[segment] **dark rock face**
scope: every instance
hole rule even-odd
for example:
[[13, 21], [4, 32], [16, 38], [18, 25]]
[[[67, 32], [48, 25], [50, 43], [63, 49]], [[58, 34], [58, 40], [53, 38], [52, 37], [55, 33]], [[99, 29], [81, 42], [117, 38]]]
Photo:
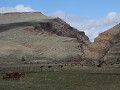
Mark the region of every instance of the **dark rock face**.
[[[85, 34], [83, 31], [79, 31], [76, 29], [72, 27], [68, 24], [59, 18], [55, 19], [53, 21], [53, 28], [54, 26], [57, 31], [55, 31], [59, 34], [61, 35], [59, 36], [64, 36], [73, 38], [77, 38], [77, 39], [79, 43], [88, 44], [90, 43], [89, 39]], [[58, 29], [58, 27], [59, 27], [59, 28]]]
[[79, 43], [88, 44], [90, 43], [89, 39], [85, 34], [83, 31], [79, 31], [76, 29], [72, 27], [68, 24], [59, 18], [57, 18], [55, 19], [50, 20], [47, 22], [42, 22], [40, 23], [36, 26], [34, 26], [34, 30], [36, 30], [46, 32], [46, 31], [51, 33], [54, 34], [59, 35], [57, 36], [62, 36], [67, 37], [76, 38]]
[[85, 52], [85, 59], [87, 60], [91, 60], [91, 62], [95, 63], [95, 62], [99, 63], [100, 61], [104, 61], [104, 62], [109, 64], [110, 63], [116, 63], [118, 62], [120, 57], [119, 58], [120, 52], [119, 54], [120, 50], [120, 46], [119, 48], [120, 40], [119, 42], [120, 38], [120, 24], [119, 24], [114, 27], [102, 33], [101, 32], [97, 38], [96, 37], [93, 43], [89, 45], [87, 49], [83, 52]]
[[[76, 38], [79, 43], [88, 44], [90, 43], [89, 39], [85, 34], [83, 31], [80, 31], [72, 27], [64, 21], [62, 19], [58, 18], [56, 18], [48, 17], [44, 15], [40, 12], [20, 12], [22, 13], [16, 12], [18, 13], [9, 13], [1, 14], [0, 17], [1, 20], [0, 25], [0, 30], [1, 28], [0, 32], [7, 31], [5, 30], [13, 29], [18, 27], [33, 26], [33, 28], [30, 28], [30, 30], [33, 29], [38, 32], [41, 32], [42, 30], [43, 33], [47, 31], [47, 32], [61, 36], [67, 37]], [[7, 20], [4, 19], [6, 16]], [[27, 30], [29, 29], [28, 27]]]

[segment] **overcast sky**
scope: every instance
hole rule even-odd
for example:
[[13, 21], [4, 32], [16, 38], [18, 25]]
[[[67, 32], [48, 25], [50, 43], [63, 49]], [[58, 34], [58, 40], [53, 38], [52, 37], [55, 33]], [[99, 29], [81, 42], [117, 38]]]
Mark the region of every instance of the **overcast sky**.
[[90, 40], [93, 41], [94, 39], [98, 34], [99, 33], [104, 31], [110, 28], [119, 23], [120, 23], [120, 0], [0, 0], [0, 13], [13, 12], [26, 12], [35, 11], [39, 11], [49, 16], [53, 16], [62, 18], [63, 19], [72, 26], [80, 30], [81, 31], [85, 31], [86, 35], [89, 36]]

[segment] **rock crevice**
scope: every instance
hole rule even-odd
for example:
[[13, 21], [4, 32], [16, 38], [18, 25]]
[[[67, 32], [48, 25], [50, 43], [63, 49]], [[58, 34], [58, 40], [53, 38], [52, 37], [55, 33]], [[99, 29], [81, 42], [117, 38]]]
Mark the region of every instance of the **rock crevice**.
[[[93, 62], [99, 61], [103, 61], [109, 64], [110, 63], [116, 63], [117, 59], [118, 61], [118, 57], [117, 55], [119, 55], [119, 51], [120, 51], [119, 47], [120, 39], [120, 24], [117, 25], [110, 29], [104, 32], [99, 34], [99, 36], [95, 38], [94, 42], [89, 45], [87, 49], [84, 53], [85, 53], [85, 58], [83, 59], [90, 60]], [[116, 57], [115, 55], [116, 54]]]

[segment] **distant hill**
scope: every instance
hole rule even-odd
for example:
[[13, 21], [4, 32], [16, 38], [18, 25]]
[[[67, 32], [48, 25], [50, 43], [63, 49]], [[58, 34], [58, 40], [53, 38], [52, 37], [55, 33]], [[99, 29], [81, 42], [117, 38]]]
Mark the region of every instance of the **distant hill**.
[[71, 62], [78, 61], [80, 60], [80, 56], [84, 53], [81, 50], [80, 44], [81, 45], [86, 46], [89, 44], [90, 44], [89, 38], [87, 37], [83, 31], [79, 31], [68, 24], [59, 18], [55, 18], [46, 16], [39, 12], [31, 12], [23, 13], [25, 12], [21, 13], [10, 13], [0, 14], [0, 64], [16, 64], [23, 63], [22, 58], [24, 58], [26, 63], [27, 62], [37, 60], [46, 60], [49, 62], [56, 63], [67, 62]]

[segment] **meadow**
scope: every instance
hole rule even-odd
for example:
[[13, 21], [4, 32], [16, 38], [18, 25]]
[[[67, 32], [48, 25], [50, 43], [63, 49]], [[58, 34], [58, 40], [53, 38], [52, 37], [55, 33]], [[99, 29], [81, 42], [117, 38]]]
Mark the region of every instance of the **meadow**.
[[[71, 65], [66, 65], [68, 66], [64, 66], [60, 71], [59, 68], [56, 66], [54, 66], [53, 69], [55, 71], [50, 71], [46, 69], [48, 68], [43, 69], [42, 73], [40, 70], [32, 71], [26, 71], [29, 69], [24, 70], [25, 75], [18, 80], [8, 79], [1, 79], [3, 78], [1, 77], [5, 75], [5, 71], [1, 70], [0, 73], [0, 90], [120, 90], [120, 69], [119, 65], [115, 65], [109, 66], [111, 65], [99, 67], [93, 66], [89, 66]], [[15, 69], [18, 70], [18, 69], [19, 68]], [[23, 69], [25, 69], [24, 67]], [[11, 68], [10, 70], [12, 70]]]

